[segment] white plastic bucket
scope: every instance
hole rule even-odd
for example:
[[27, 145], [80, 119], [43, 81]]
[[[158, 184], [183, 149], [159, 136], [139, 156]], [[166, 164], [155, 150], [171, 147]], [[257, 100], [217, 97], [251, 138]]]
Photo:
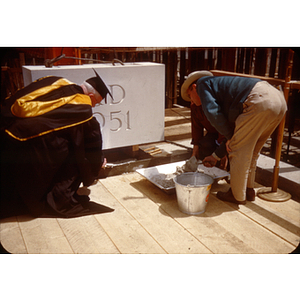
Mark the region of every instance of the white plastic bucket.
[[208, 175], [202, 173], [192, 172], [187, 172], [176, 176], [174, 179], [177, 198], [178, 206], [180, 211], [187, 214], [196, 215], [205, 212], [206, 207], [208, 200], [212, 183], [213, 183], [214, 179]]

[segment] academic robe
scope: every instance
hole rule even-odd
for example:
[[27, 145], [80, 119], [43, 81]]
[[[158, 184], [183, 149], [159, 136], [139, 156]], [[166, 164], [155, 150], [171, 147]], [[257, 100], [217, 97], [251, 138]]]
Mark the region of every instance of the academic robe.
[[92, 185], [97, 178], [103, 162], [102, 147], [102, 138], [99, 124], [92, 114], [91, 100], [83, 91], [81, 87], [61, 77], [49, 76], [40, 79], [20, 90], [13, 96], [6, 100], [1, 109], [1, 187], [0, 214], [1, 218], [19, 214], [28, 213], [34, 216], [76, 217], [82, 215], [112, 211], [110, 208], [89, 202], [89, 196], [79, 196], [76, 192], [82, 182], [84, 186]]

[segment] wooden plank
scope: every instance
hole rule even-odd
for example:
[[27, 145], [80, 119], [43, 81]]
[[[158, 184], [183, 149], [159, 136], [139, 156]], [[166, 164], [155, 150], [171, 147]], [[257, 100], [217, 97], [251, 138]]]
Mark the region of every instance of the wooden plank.
[[295, 81], [297, 80], [293, 81], [293, 80], [289, 82], [291, 90], [292, 89], [300, 89], [300, 81]]
[[187, 122], [191, 120], [190, 108], [174, 108], [170, 109], [165, 109], [165, 121], [167, 125], [169, 122], [176, 121], [184, 120]]
[[165, 129], [164, 131], [165, 139], [173, 141], [187, 139], [191, 139], [191, 126], [190, 109], [184, 109], [184, 110], [173, 108], [175, 109], [171, 109], [165, 110]]
[[[266, 201], [256, 197], [255, 202], [248, 202], [246, 206], [241, 206], [240, 211], [245, 213], [254, 221], [259, 223], [267, 228], [274, 233], [278, 235], [289, 242], [294, 245], [298, 245], [300, 233], [299, 229], [300, 225], [300, 203], [291, 199], [287, 201], [283, 202], [278, 202]], [[227, 190], [229, 187], [227, 183], [224, 180], [219, 182], [218, 188], [222, 190]], [[255, 182], [255, 190], [257, 191], [262, 186]]]
[[267, 81], [271, 84], [276, 85], [281, 85], [283, 86], [286, 80], [274, 78], [262, 76], [252, 75], [240, 73], [232, 72], [217, 70], [210, 70], [214, 75], [215, 76], [238, 76], [250, 78], [255, 78]]
[[190, 119], [191, 117], [190, 112], [190, 108], [188, 107], [173, 107], [171, 110], [175, 113], [186, 118]]
[[[152, 254], [153, 253], [166, 253], [162, 248], [149, 234], [118, 201], [104, 186], [104, 185], [114, 177], [110, 177], [105, 179], [100, 180], [97, 184], [90, 187], [91, 192], [90, 197], [92, 201], [108, 206], [116, 210], [112, 213], [95, 215], [95, 217], [104, 229], [107, 234], [121, 253], [131, 254], [146, 253]], [[113, 186], [113, 190], [119, 188], [118, 186]]]
[[291, 244], [287, 242], [280, 237], [274, 234], [269, 230], [257, 223], [253, 222], [253, 220], [239, 211], [242, 208], [232, 207], [230, 203], [224, 202], [218, 199], [211, 193], [209, 201], [209, 210], [206, 212], [207, 216], [211, 218], [246, 244], [259, 253], [266, 254], [271, 254], [290, 253], [294, 248]]
[[[205, 226], [205, 222], [211, 222], [213, 221], [218, 224], [215, 232], [210, 232], [214, 240], [217, 244], [215, 245], [212, 243], [205, 245], [216, 253], [230, 253], [230, 248], [227, 250], [223, 248], [223, 250], [218, 248], [220, 239], [226, 239], [230, 235], [235, 237], [236, 249], [240, 249], [243, 247], [248, 252], [239, 252], [242, 253], [288, 253], [294, 248], [291, 244], [287, 242], [259, 224], [255, 222], [247, 216], [241, 213], [237, 207], [233, 207], [226, 203], [217, 199], [214, 194], [215, 192], [221, 188], [217, 185], [212, 190], [207, 208], [205, 213], [195, 217], [186, 215], [186, 218], [183, 218], [180, 213], [175, 210], [171, 211], [170, 207], [164, 207], [172, 217], [189, 230], [194, 227], [188, 225], [187, 222], [182, 223], [182, 220], [196, 218], [201, 222], [202, 226]], [[156, 201], [164, 201], [163, 198], [159, 196], [159, 191], [157, 188], [156, 195], [151, 199], [156, 199]], [[198, 235], [194, 231], [199, 229], [194, 229], [193, 234], [194, 236], [203, 236], [203, 232], [200, 231]], [[204, 239], [202, 242], [205, 243], [212, 242]], [[224, 236], [224, 230], [225, 228], [228, 234]], [[222, 233], [222, 229], [220, 232], [220, 227], [223, 227], [223, 236]], [[133, 176], [140, 176], [139, 173]], [[226, 246], [229, 245], [227, 240]]]
[[23, 216], [17, 217], [22, 235], [23, 235], [24, 241], [29, 254], [48, 254], [52, 253], [69, 254], [74, 253], [70, 246], [56, 219], [54, 218], [33, 218], [29, 216]]
[[[300, 204], [292, 200], [288, 202], [275, 203], [262, 200], [257, 197], [253, 203], [248, 201], [246, 205], [242, 205], [239, 207], [239, 211], [250, 219], [280, 238], [283, 242], [281, 251], [288, 251], [286, 252], [278, 252], [281, 253], [289, 253], [290, 245], [293, 248], [295, 244], [298, 245], [299, 237], [299, 214], [297, 213]], [[229, 187], [225, 180], [221, 180], [216, 184], [214, 184], [211, 192], [215, 195], [218, 190], [227, 191]], [[238, 207], [235, 204], [223, 202], [235, 209]], [[255, 182], [255, 189], [257, 189], [262, 186]], [[287, 248], [287, 250], [283, 249]]]
[[17, 221], [16, 217], [10, 217], [12, 218], [8, 218], [1, 220], [0, 229], [0, 239], [3, 247], [9, 252], [15, 254], [26, 254], [27, 250]]
[[[290, 200], [286, 202], [279, 202], [270, 204], [270, 202], [262, 200], [257, 197], [254, 202], [247, 202], [247, 204], [240, 207], [240, 212], [246, 215], [254, 221], [260, 224], [275, 234], [279, 236], [289, 242], [294, 246], [297, 246], [299, 242], [300, 230], [300, 213], [299, 209], [300, 203]], [[291, 215], [298, 211], [298, 219], [294, 220], [288, 217], [289, 213], [282, 213], [280, 208], [284, 208], [285, 212], [290, 211]], [[296, 203], [298, 207], [294, 208]], [[290, 207], [289, 210], [286, 209]]]
[[[292, 199], [289, 200], [284, 202], [278, 202], [266, 201], [257, 197], [256, 198], [256, 202], [259, 202], [260, 206], [268, 210], [273, 211], [279, 216], [286, 220], [292, 224], [298, 226], [299, 226], [300, 222], [300, 203]], [[255, 188], [256, 192], [260, 188]]]
[[228, 230], [235, 235], [240, 238], [246, 243], [255, 249], [260, 253], [288, 253], [294, 249], [294, 246], [283, 238], [274, 233], [275, 227], [278, 227], [268, 220], [269, 215], [257, 217], [257, 220], [252, 219], [253, 215], [250, 209], [248, 210], [249, 206], [253, 207], [253, 203], [249, 202], [244, 206], [238, 206], [234, 204], [222, 201], [216, 198], [216, 194], [218, 190], [227, 190], [229, 186], [224, 179], [214, 184], [211, 193], [211, 197], [214, 197], [216, 201], [212, 201], [213, 206], [213, 210], [218, 211], [229, 206], [238, 213], [235, 217], [235, 220], [228, 218], [228, 214], [224, 214], [218, 220], [219, 223], [228, 226]]
[[165, 132], [164, 130], [165, 138], [166, 139], [172, 141], [177, 141], [185, 139], [191, 139], [191, 124], [189, 123], [185, 124], [181, 124], [175, 125], [171, 127], [165, 127]]
[[158, 206], [154, 202], [132, 186], [130, 184], [130, 180], [126, 180], [128, 173], [122, 176], [118, 176], [101, 181], [126, 209], [161, 246], [168, 253], [212, 253], [192, 235], [184, 229], [181, 225], [176, 222], [167, 214], [163, 211], [160, 211]]
[[[155, 239], [168, 253], [210, 253], [210, 251], [200, 243], [191, 235], [184, 230], [176, 221], [175, 223], [171, 217], [164, 212], [159, 211], [159, 207], [143, 194], [136, 189], [129, 185], [130, 181], [126, 181], [122, 180], [127, 178], [128, 174], [123, 176], [116, 177], [105, 184], [120, 202]], [[113, 189], [113, 186], [118, 186], [118, 189]]]
[[[280, 203], [275, 203], [258, 199], [240, 207], [218, 200], [214, 195], [217, 190], [225, 190], [229, 187], [224, 180], [213, 186], [206, 213], [198, 216], [192, 216], [181, 213], [178, 209], [176, 195], [167, 195], [137, 173], [129, 173], [122, 176], [106, 178], [90, 188], [92, 201], [115, 208], [115, 212], [71, 219], [54, 219], [48, 218], [33, 219], [28, 216], [23, 216], [1, 220], [0, 232], [2, 244], [9, 252], [16, 253], [140, 253], [270, 253], [291, 253], [299, 241], [299, 232], [300, 222], [299, 218], [300, 203], [292, 200]], [[207, 252], [199, 250], [199, 243]], [[102, 183], [106, 184], [105, 188]]]
[[58, 222], [62, 229], [72, 248], [74, 253], [81, 254], [94, 254], [98, 253], [103, 254], [115, 254], [119, 252], [115, 246], [107, 235], [102, 227], [93, 215], [69, 219], [58, 219]]
[[196, 216], [188, 215], [180, 212], [178, 208], [176, 194], [168, 195], [160, 190], [147, 180], [137, 173], [130, 173], [125, 176], [130, 180], [132, 185], [150, 198], [158, 206], [160, 211], [170, 215], [178, 223], [195, 237], [213, 253], [257, 253], [254, 249], [245, 244], [239, 239], [206, 215], [206, 213]]

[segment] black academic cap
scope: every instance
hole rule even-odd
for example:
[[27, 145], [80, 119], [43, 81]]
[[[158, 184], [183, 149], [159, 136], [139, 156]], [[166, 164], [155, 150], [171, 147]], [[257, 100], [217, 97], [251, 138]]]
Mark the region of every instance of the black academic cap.
[[86, 80], [86, 82], [87, 82], [95, 88], [95, 90], [97, 90], [102, 97], [103, 98], [105, 98], [107, 94], [107, 93], [113, 98], [106, 85], [103, 81], [99, 75], [95, 70], [93, 67], [93, 69], [96, 75], [96, 77], [93, 77]]

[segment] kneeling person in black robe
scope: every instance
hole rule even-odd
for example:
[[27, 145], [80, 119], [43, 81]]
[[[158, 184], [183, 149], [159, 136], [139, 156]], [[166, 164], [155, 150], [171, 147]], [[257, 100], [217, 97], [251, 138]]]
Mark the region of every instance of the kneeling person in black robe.
[[73, 217], [93, 213], [113, 211], [107, 207], [91, 203], [88, 196], [78, 195], [77, 191], [81, 183], [85, 186], [89, 186], [94, 183], [105, 160], [102, 154], [102, 138], [99, 124], [92, 114], [92, 107], [101, 102], [109, 92], [106, 86], [95, 70], [96, 76], [87, 80], [80, 85], [75, 84], [62, 77], [50, 76], [42, 78], [25, 87], [6, 100], [1, 109], [1, 184], [0, 217], [4, 218], [14, 215], [28, 213], [36, 217], [41, 216]]

